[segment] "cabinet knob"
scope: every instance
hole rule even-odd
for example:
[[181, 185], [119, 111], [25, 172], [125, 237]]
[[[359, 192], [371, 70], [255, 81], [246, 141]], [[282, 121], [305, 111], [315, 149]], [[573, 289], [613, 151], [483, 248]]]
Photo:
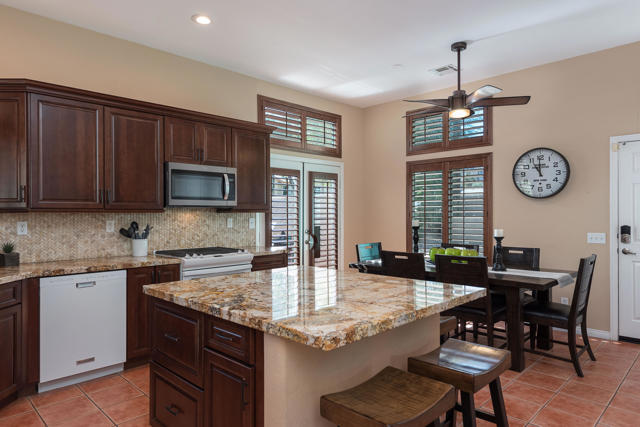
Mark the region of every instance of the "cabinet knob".
[[177, 406], [178, 405], [172, 404], [170, 405], [165, 407], [165, 408], [171, 415], [176, 416], [183, 411]]

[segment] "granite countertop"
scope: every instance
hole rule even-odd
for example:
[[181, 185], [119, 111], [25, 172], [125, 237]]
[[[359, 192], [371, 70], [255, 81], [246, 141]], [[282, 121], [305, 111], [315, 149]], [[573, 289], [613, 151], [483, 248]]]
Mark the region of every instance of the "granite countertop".
[[468, 286], [407, 279], [320, 268], [295, 266], [270, 270], [144, 286], [145, 294], [303, 344], [328, 351], [441, 312], [453, 307], [472, 301], [486, 295], [485, 289]]
[[287, 248], [282, 246], [278, 247], [272, 246], [271, 247], [265, 246], [242, 246], [238, 249], [244, 249], [251, 253], [255, 256], [261, 256], [279, 254], [287, 252]]

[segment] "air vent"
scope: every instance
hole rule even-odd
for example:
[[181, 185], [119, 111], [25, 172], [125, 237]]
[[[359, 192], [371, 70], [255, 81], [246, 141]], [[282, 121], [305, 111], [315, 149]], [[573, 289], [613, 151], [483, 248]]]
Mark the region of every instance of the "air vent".
[[429, 70], [429, 72], [437, 76], [441, 76], [457, 72], [457, 68], [454, 64], [449, 64], [447, 65], [442, 66]]

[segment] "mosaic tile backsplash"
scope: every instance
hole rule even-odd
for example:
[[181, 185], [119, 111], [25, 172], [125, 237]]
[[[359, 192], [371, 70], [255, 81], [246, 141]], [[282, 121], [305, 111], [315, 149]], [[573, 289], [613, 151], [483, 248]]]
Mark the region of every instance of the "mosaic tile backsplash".
[[[20, 263], [114, 256], [131, 255], [131, 241], [118, 233], [119, 228], [128, 228], [131, 221], [136, 221], [142, 230], [148, 223], [153, 227], [149, 240], [149, 250], [212, 246], [248, 246], [256, 244], [255, 229], [249, 229], [249, 219], [257, 215], [253, 213], [221, 213], [211, 209], [185, 208], [168, 208], [162, 213], [62, 213], [40, 212], [16, 213], [0, 213], [0, 242], [11, 241], [16, 242], [16, 251], [20, 253]], [[18, 221], [28, 221], [28, 235], [17, 235], [16, 225]], [[106, 223], [109, 219], [115, 222], [115, 232], [106, 232]], [[233, 218], [233, 228], [227, 228], [227, 218]]]

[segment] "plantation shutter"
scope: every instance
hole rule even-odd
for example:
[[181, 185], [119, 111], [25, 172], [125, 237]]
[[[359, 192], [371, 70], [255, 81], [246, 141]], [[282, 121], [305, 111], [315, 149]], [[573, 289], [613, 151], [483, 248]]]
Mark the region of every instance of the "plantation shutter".
[[412, 209], [412, 220], [417, 220], [420, 224], [419, 233], [420, 237], [419, 244], [420, 252], [428, 252], [431, 247], [438, 247], [442, 241], [442, 234], [443, 170], [434, 170], [428, 171], [413, 172], [412, 177], [411, 189], [412, 199], [411, 203]]
[[435, 144], [439, 144], [443, 143], [444, 134], [443, 125], [443, 115], [439, 113], [436, 114], [421, 116], [411, 119], [411, 140], [413, 145]]
[[298, 170], [281, 169], [271, 168], [271, 246], [286, 247], [288, 250], [288, 265], [300, 265], [300, 174]]
[[449, 141], [459, 140], [481, 137], [485, 134], [485, 125], [484, 108], [473, 108], [474, 114], [469, 117], [462, 119], [449, 119]]
[[310, 211], [311, 229], [315, 237], [315, 249], [310, 252], [310, 265], [320, 267], [337, 268], [338, 264], [338, 177], [336, 174], [313, 172], [309, 172]]
[[314, 117], [306, 116], [306, 143], [309, 144], [331, 148], [337, 148], [337, 122]]
[[473, 167], [455, 168], [449, 169], [448, 176], [448, 243], [461, 244], [478, 244], [482, 255], [484, 242], [484, 166]]
[[301, 144], [302, 140], [302, 114], [291, 110], [287, 110], [284, 108], [279, 108], [275, 105], [264, 106], [264, 123], [277, 128], [272, 134], [273, 138], [296, 143]]

